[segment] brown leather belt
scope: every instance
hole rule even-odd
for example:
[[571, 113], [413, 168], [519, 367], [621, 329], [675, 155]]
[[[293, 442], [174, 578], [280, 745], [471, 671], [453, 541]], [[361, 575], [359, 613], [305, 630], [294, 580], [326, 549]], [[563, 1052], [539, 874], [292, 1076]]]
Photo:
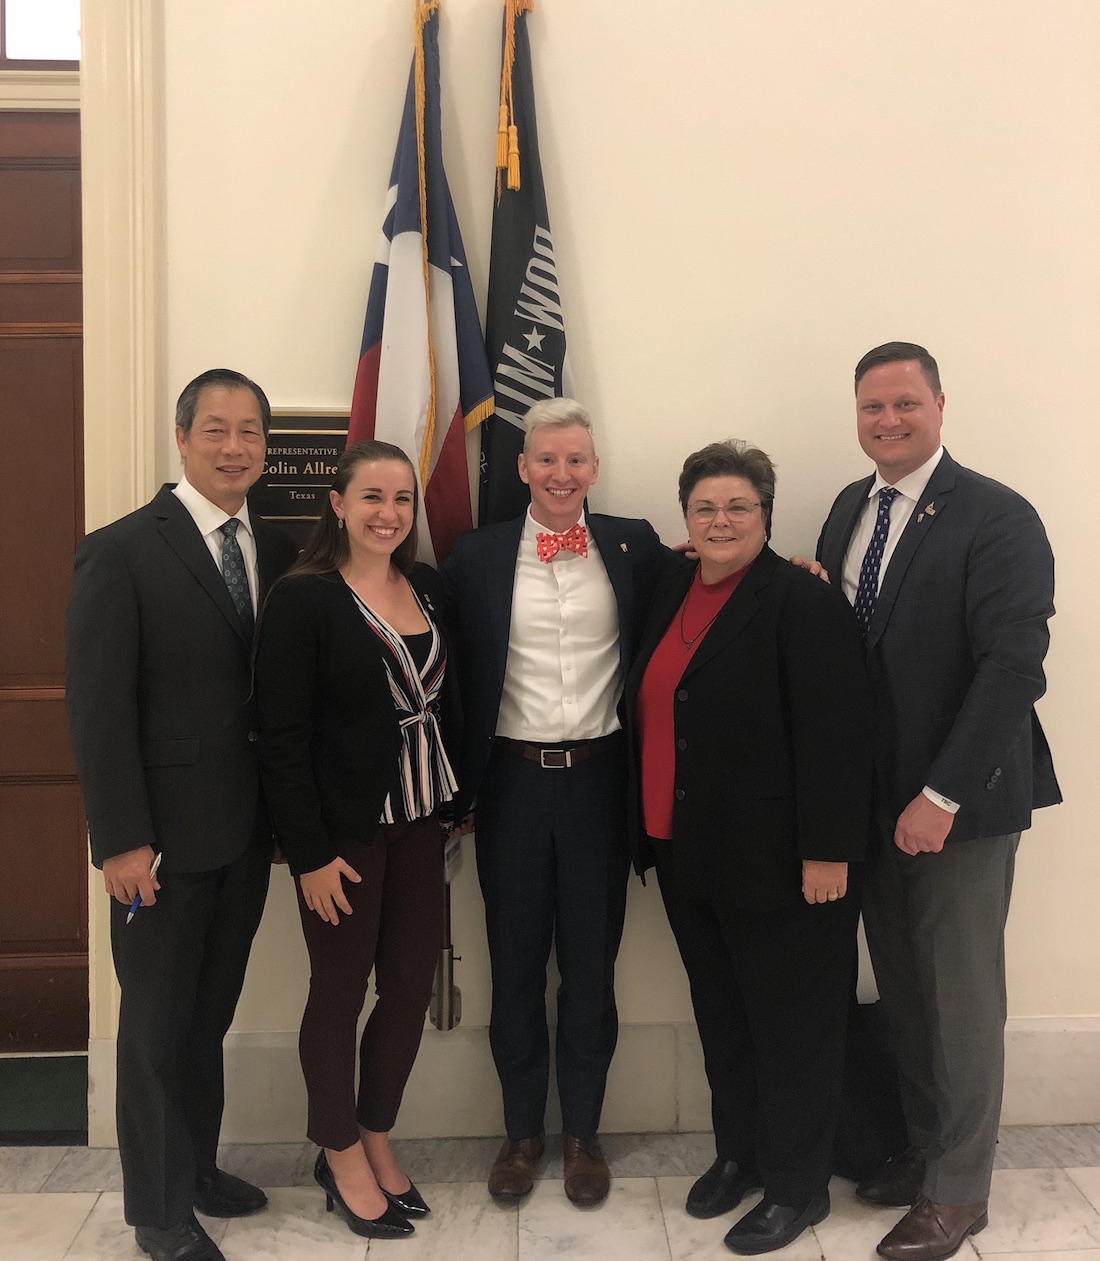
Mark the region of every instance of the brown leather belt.
[[494, 738], [497, 745], [516, 753], [546, 769], [569, 769], [603, 752], [622, 740], [623, 732], [617, 731], [606, 736], [582, 742], [569, 747], [536, 745], [498, 736]]

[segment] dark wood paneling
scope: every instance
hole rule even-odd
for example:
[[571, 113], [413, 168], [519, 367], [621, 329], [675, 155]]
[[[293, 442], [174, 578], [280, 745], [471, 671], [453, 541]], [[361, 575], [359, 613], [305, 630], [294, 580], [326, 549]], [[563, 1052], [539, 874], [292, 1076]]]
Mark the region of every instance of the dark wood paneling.
[[24, 692], [0, 690], [0, 779], [71, 780], [75, 775], [62, 689], [29, 689]]
[[89, 1009], [86, 953], [66, 957], [36, 958], [0, 960], [0, 1052], [31, 1052], [64, 1051], [86, 1048], [88, 1043]]
[[77, 458], [81, 403], [81, 344], [78, 338], [44, 336], [24, 338], [0, 337], [0, 398], [6, 400], [0, 420], [0, 467], [3, 471], [3, 493], [0, 497], [0, 605], [6, 612], [0, 620], [0, 687], [58, 687], [63, 685], [63, 623], [76, 539], [80, 534], [77, 513], [81, 498]]
[[24, 158], [37, 161], [48, 159], [72, 159], [75, 165], [79, 162], [80, 150], [79, 116], [75, 113], [47, 111], [0, 111], [0, 159]]
[[6, 324], [23, 324], [80, 326], [82, 320], [82, 293], [81, 276], [77, 273], [36, 274], [32, 273], [0, 273], [0, 332]]
[[0, 271], [25, 271], [36, 268], [48, 271], [70, 272], [80, 269], [80, 179], [78, 170], [18, 167], [0, 161], [0, 221], [4, 226], [0, 241]]
[[78, 788], [75, 783], [16, 783], [0, 782], [0, 827], [5, 843], [5, 867], [0, 889], [0, 956], [71, 954], [86, 951], [87, 866], [85, 829]]

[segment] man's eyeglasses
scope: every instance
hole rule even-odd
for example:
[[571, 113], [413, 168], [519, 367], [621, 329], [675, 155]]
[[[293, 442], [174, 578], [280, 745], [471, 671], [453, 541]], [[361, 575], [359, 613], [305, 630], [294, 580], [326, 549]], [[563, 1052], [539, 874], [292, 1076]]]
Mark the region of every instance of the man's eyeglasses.
[[757, 501], [735, 500], [721, 508], [709, 503], [702, 503], [688, 506], [687, 515], [694, 521], [704, 524], [712, 522], [721, 511], [730, 521], [742, 521], [762, 505]]

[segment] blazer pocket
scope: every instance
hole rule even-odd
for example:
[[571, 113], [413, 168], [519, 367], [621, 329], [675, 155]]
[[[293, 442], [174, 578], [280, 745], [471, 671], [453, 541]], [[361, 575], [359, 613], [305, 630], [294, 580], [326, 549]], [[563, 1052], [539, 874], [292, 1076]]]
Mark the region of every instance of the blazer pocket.
[[168, 739], [142, 741], [142, 761], [146, 767], [156, 767], [192, 765], [198, 762], [200, 751], [200, 742], [198, 738]]

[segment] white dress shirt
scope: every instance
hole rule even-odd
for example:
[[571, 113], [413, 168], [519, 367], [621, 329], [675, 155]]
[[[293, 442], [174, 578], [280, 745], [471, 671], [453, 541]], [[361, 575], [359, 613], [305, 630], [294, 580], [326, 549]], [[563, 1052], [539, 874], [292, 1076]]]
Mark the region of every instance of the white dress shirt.
[[619, 629], [616, 599], [594, 539], [589, 529], [586, 558], [564, 548], [549, 562], [538, 560], [536, 533], [555, 533], [536, 523], [529, 510], [524, 526], [516, 565], [505, 679], [496, 730], [500, 737], [542, 744], [599, 738], [620, 729], [617, 708], [623, 688], [619, 657]]
[[[222, 568], [221, 550], [223, 538], [220, 528], [230, 518], [229, 514], [206, 498], [188, 482], [184, 474], [172, 491], [187, 509], [194, 520], [220, 572]], [[251, 599], [254, 616], [258, 606], [258, 583], [257, 552], [246, 501], [235, 515], [241, 523], [236, 535], [243, 557], [248, 578]]]
[[[914, 511], [922, 500], [929, 481], [943, 454], [942, 446], [918, 469], [895, 482], [894, 487], [899, 493], [891, 505], [889, 530], [879, 570], [878, 587], [880, 592], [886, 571], [899, 540]], [[842, 578], [843, 591], [851, 604], [855, 603], [863, 559], [873, 535], [878, 512], [878, 493], [889, 484], [879, 473], [868, 493], [868, 500], [850, 540], [844, 559]], [[924, 796], [953, 815], [960, 805], [929, 786], [922, 789]]]

